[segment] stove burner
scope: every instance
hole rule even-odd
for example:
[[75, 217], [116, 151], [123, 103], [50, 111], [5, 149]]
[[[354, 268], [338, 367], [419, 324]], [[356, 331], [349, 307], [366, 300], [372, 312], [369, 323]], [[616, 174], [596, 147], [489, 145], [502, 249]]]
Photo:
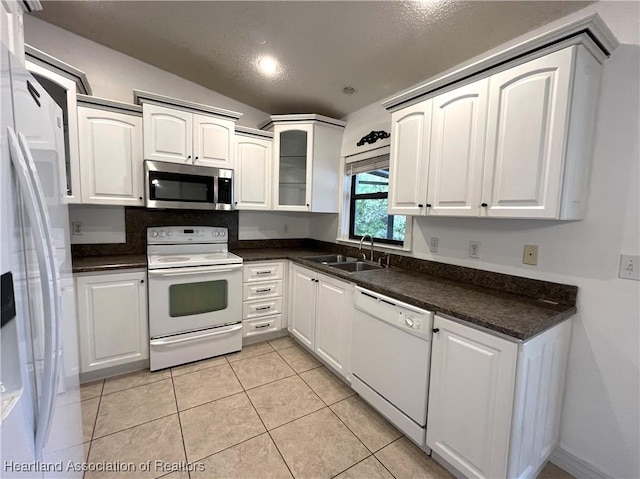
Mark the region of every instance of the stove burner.
[[165, 263], [176, 262], [180, 262], [189, 260], [190, 259], [186, 257], [182, 257], [176, 256], [178, 257], [168, 257], [158, 258], [157, 261], [160, 262]]

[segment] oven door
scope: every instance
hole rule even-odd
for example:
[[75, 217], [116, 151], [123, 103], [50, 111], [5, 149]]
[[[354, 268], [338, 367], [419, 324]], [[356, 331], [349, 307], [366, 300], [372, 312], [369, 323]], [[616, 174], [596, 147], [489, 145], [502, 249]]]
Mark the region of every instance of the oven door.
[[149, 329], [151, 338], [166, 336], [240, 322], [242, 318], [242, 264], [148, 270], [149, 314]]

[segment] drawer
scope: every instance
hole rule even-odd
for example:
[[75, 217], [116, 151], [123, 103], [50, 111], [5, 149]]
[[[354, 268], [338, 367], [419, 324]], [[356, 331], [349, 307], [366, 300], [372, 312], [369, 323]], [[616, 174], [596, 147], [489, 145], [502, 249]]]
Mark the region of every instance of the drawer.
[[277, 315], [266, 318], [260, 318], [242, 321], [243, 329], [243, 337], [249, 337], [272, 332], [280, 330], [282, 327], [282, 315]]
[[283, 284], [283, 280], [275, 280], [271, 281], [250, 283], [245, 283], [243, 286], [243, 301], [248, 301], [260, 299], [264, 299], [282, 296]]
[[251, 282], [269, 280], [278, 279], [282, 279], [284, 275], [284, 262], [262, 262], [258, 263], [249, 263], [244, 265], [244, 282]]
[[244, 302], [243, 305], [243, 320], [248, 319], [282, 313], [282, 298], [277, 298]]

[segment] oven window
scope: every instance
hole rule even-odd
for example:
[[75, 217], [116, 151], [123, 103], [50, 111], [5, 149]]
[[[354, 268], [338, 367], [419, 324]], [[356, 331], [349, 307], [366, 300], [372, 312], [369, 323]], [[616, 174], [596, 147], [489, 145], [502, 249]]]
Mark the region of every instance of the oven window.
[[213, 203], [214, 199], [213, 190], [214, 177], [162, 172], [149, 172], [149, 194], [151, 200], [170, 201], [197, 202], [204, 202]]
[[227, 308], [228, 296], [228, 284], [226, 280], [211, 281], [171, 285], [169, 288], [169, 311], [170, 317], [178, 317], [194, 315], [213, 312], [223, 310]]

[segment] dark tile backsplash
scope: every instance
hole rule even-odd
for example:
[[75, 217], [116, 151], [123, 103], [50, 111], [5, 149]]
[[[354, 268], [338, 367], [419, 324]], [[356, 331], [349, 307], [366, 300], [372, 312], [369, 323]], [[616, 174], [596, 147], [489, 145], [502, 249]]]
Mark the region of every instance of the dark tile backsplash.
[[219, 211], [177, 210], [166, 210], [131, 207], [125, 207], [126, 243], [110, 244], [71, 244], [72, 255], [77, 257], [110, 255], [139, 254], [146, 252], [146, 228], [152, 226], [217, 226], [229, 228], [229, 247], [238, 247], [238, 211], [227, 212]]

